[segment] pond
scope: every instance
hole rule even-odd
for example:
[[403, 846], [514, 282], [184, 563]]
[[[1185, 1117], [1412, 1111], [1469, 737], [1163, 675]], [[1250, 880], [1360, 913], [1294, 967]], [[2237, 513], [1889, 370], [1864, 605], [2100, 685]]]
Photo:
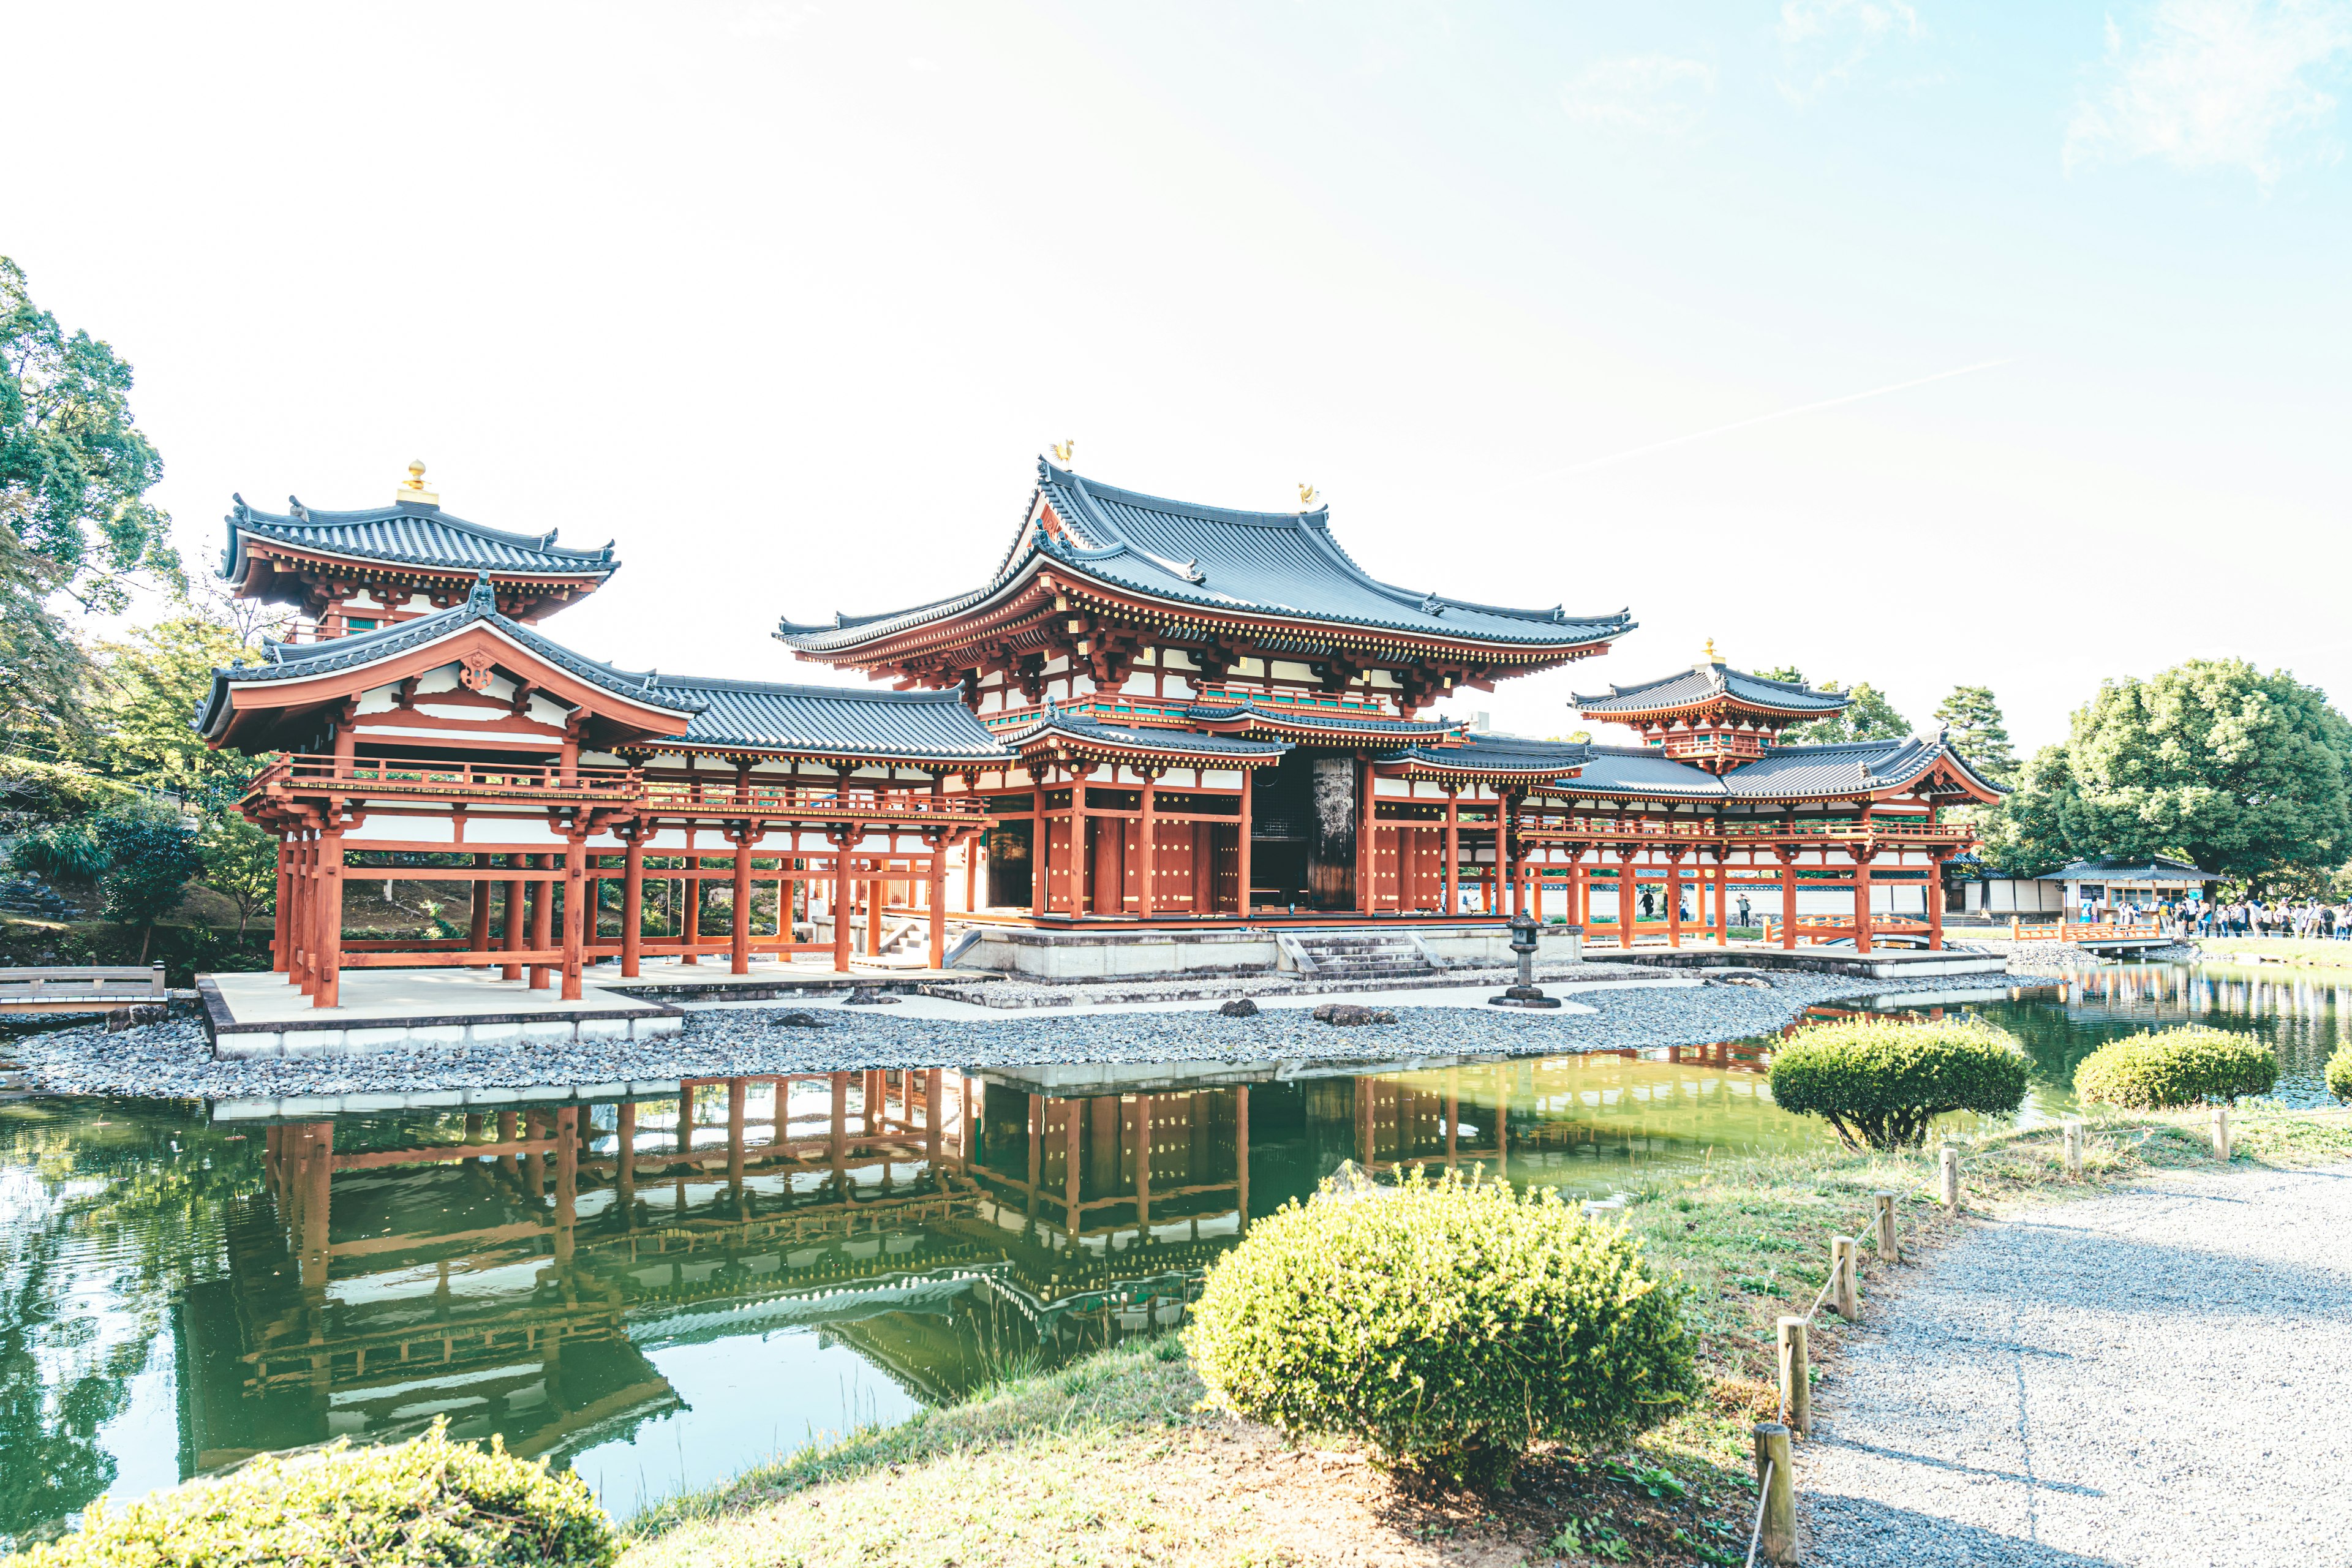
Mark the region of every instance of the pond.
[[[458, 1436], [501, 1434], [513, 1450], [576, 1467], [616, 1515], [861, 1423], [889, 1421], [997, 1378], [1179, 1324], [1204, 1269], [1245, 1227], [1352, 1159], [1380, 1171], [1448, 1159], [1579, 1194], [1598, 1194], [1745, 1152], [1809, 1146], [1824, 1131], [1772, 1106], [1762, 1079], [1777, 1037], [1716, 1046], [1370, 1072], [1195, 1064], [933, 1075], [863, 1073], [704, 1082], [681, 1098], [271, 1122], [227, 1121], [202, 1103], [30, 1097], [0, 1108], [0, 1536], [21, 1541], [106, 1495], [121, 1500], [277, 1448], [402, 1436], [445, 1415]], [[2282, 1053], [2282, 1098], [2312, 1103], [2344, 1001], [2333, 984], [2221, 968], [2137, 964], [2027, 988], [1856, 1002], [1922, 1011], [1972, 1006], [2021, 1035], [2036, 1063], [2028, 1121], [2064, 1111], [2072, 1065], [2100, 1040], [2171, 1019], [2207, 1018], [2261, 1031]]]

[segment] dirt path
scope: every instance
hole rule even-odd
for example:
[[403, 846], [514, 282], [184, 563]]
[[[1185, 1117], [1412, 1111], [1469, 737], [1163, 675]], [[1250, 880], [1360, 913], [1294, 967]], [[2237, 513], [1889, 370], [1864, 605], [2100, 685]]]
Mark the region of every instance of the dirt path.
[[1947, 1246], [1849, 1348], [1816, 1400], [1818, 1432], [1799, 1458], [1804, 1562], [1831, 1564], [2160, 1564], [2340, 1568], [2352, 1563], [2352, 1165], [2309, 1171], [2208, 1172], [2154, 1179], [2139, 1188], [1990, 1223]]

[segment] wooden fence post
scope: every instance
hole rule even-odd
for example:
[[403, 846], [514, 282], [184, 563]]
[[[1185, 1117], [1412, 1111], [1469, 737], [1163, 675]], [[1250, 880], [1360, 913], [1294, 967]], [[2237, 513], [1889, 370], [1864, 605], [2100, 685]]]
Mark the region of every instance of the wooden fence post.
[[1808, 1340], [1809, 1318], [1786, 1314], [1778, 1318], [1778, 1359], [1781, 1415], [1787, 1425], [1798, 1433], [1810, 1435], [1810, 1366]]
[[1899, 1261], [1895, 1205], [1897, 1194], [1891, 1191], [1879, 1190], [1874, 1193], [1876, 1218], [1877, 1256], [1881, 1261], [1891, 1263]]
[[2227, 1105], [2216, 1105], [2212, 1110], [2212, 1143], [2215, 1158], [2225, 1163], [2231, 1159], [2231, 1133], [2229, 1122], [2229, 1112]]
[[1858, 1318], [1855, 1273], [1858, 1241], [1853, 1237], [1840, 1237], [1832, 1238], [1831, 1245], [1832, 1279], [1832, 1303], [1840, 1315], [1850, 1322]]
[[1948, 1214], [1958, 1215], [1959, 1207], [1958, 1151], [1955, 1144], [1947, 1142], [1941, 1146], [1940, 1162], [1942, 1201]]
[[2063, 1124], [2064, 1164], [2067, 1176], [2079, 1179], [2084, 1173], [2084, 1125], [2081, 1121], [2070, 1120]]
[[1761, 1423], [1753, 1428], [1754, 1451], [1759, 1488], [1759, 1558], [1773, 1564], [1792, 1564], [1797, 1562], [1793, 1483], [1789, 1427], [1777, 1423]]

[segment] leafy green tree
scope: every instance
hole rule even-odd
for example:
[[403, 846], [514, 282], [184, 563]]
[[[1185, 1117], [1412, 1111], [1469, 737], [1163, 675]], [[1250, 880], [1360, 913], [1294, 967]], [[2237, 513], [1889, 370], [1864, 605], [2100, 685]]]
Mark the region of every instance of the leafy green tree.
[[191, 725], [192, 715], [209, 692], [214, 670], [227, 666], [247, 650], [236, 630], [190, 606], [185, 614], [132, 631], [122, 640], [100, 646], [93, 704], [95, 729], [101, 741], [97, 760], [103, 772], [145, 786], [177, 794], [206, 806], [225, 806], [237, 795], [258, 764], [242, 752], [212, 749]]
[[278, 840], [256, 827], [234, 809], [223, 808], [207, 815], [194, 842], [201, 865], [199, 882], [233, 901], [238, 911], [237, 934], [241, 940], [255, 914], [273, 910], [278, 889]]
[[143, 805], [109, 814], [97, 821], [97, 837], [106, 855], [106, 868], [100, 879], [106, 919], [142, 930], [139, 962], [145, 962], [156, 922], [181, 902], [187, 883], [204, 868], [191, 827], [179, 813], [158, 805]]
[[2018, 793], [2003, 803], [1991, 841], [2002, 866], [2042, 870], [2072, 858], [2177, 857], [2261, 889], [2310, 872], [2333, 870], [2352, 852], [2352, 728], [2319, 691], [2282, 670], [2264, 675], [2242, 660], [2192, 660], [2145, 680], [2108, 681], [2073, 718], [2067, 743], [2045, 750], [2026, 765]]
[[1935, 710], [1935, 718], [1946, 728], [1950, 742], [1985, 778], [2004, 785], [2013, 784], [2019, 767], [1999, 704], [1989, 688], [1958, 685]]
[[132, 370], [110, 346], [84, 331], [66, 332], [54, 316], [33, 304], [22, 268], [0, 256], [0, 489], [10, 531], [47, 572], [52, 590], [66, 592], [87, 608], [118, 614], [127, 604], [128, 578], [142, 572], [177, 586], [185, 581], [169, 534], [169, 518], [145, 499], [163, 471], [161, 458], [135, 424], [129, 405]]
[[[1841, 713], [1790, 728], [1782, 733], [1782, 744], [1812, 744], [1905, 737], [1912, 732], [1908, 722], [1876, 689], [1866, 682], [1856, 683], [1850, 691], [1834, 679], [1820, 682], [1814, 689], [1849, 695], [1849, 706]], [[1758, 671], [1764, 679], [1809, 685], [1802, 672], [1792, 666]]]

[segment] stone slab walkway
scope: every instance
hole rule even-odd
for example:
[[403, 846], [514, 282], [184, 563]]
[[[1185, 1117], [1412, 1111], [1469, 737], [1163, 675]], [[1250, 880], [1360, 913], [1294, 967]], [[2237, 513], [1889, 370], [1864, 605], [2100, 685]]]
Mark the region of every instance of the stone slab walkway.
[[1947, 1247], [1851, 1340], [1838, 1373], [1818, 1386], [1816, 1437], [1799, 1447], [1802, 1560], [1823, 1564], [2164, 1564], [2168, 1568], [2352, 1565], [2352, 1165], [2302, 1172], [2220, 1171], [2165, 1176], [2138, 1188], [1986, 1224]]

